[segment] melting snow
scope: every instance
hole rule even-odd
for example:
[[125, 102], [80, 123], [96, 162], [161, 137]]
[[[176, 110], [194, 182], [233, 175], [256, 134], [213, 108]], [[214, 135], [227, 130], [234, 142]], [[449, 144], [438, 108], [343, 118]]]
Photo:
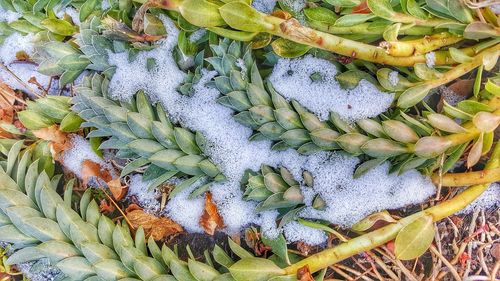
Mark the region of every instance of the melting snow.
[[[226, 182], [213, 184], [210, 190], [226, 225], [226, 231], [232, 233], [251, 223], [263, 224], [271, 237], [283, 230], [289, 241], [302, 240], [310, 244], [324, 243], [325, 235], [314, 229], [292, 223], [279, 230], [271, 222], [276, 213], [268, 212], [261, 215], [255, 213], [255, 202], [242, 200], [240, 180], [247, 169], [258, 171], [262, 164], [287, 167], [300, 182], [303, 169], [308, 169], [315, 177], [315, 186], [307, 190], [306, 198], [311, 198], [319, 192], [329, 204], [324, 212], [316, 212], [307, 207], [302, 216], [310, 217], [327, 218], [332, 223], [348, 226], [368, 214], [383, 209], [397, 208], [422, 201], [434, 192], [435, 188], [429, 179], [425, 178], [415, 171], [410, 171], [399, 177], [387, 175], [388, 165], [382, 165], [356, 181], [352, 177], [354, 169], [359, 160], [336, 153], [320, 153], [310, 156], [303, 156], [292, 150], [281, 152], [271, 150], [271, 141], [248, 141], [253, 131], [236, 122], [232, 116], [234, 112], [216, 102], [220, 94], [216, 89], [206, 85], [217, 73], [204, 70], [200, 83], [194, 85], [194, 95], [190, 97], [179, 94], [175, 89], [185, 75], [177, 66], [171, 57], [178, 31], [170, 20], [163, 18], [169, 35], [157, 49], [141, 53], [133, 62], [127, 62], [127, 54], [110, 54], [110, 61], [117, 66], [117, 74], [112, 78], [110, 91], [113, 96], [120, 99], [128, 99], [136, 90], [145, 89], [152, 99], [160, 101], [173, 120], [192, 130], [202, 132], [207, 140], [206, 153], [218, 166], [227, 178]], [[190, 190], [186, 190], [166, 203], [165, 213], [182, 225], [189, 231], [197, 232], [202, 231], [198, 223], [204, 207], [204, 198], [188, 199]], [[330, 100], [334, 91], [338, 91], [338, 85], [332, 82], [336, 71], [331, 64], [325, 66], [325, 61], [307, 57], [307, 64], [294, 60], [300, 69], [304, 65], [331, 75], [326, 84], [313, 89], [321, 89], [321, 100]], [[392, 102], [392, 95], [376, 92], [367, 84], [354, 91], [373, 93], [377, 96], [377, 103], [370, 102], [369, 106], [379, 105], [385, 97]], [[149, 74], [146, 70], [145, 65], [147, 57], [157, 57], [158, 69]], [[273, 81], [282, 86], [293, 81], [275, 77]], [[344, 114], [352, 119], [356, 116], [376, 114], [376, 111], [364, 111], [358, 115]], [[307, 99], [297, 95], [301, 103], [318, 98], [318, 96]], [[299, 88], [306, 89], [301, 83], [305, 83], [302, 76], [302, 82], [294, 84]], [[335, 109], [323, 107], [323, 111]], [[342, 90], [343, 96], [348, 93]]]
[[[321, 120], [327, 120], [331, 111], [335, 111], [344, 119], [351, 121], [377, 116], [387, 110], [390, 106], [394, 98], [393, 94], [385, 93], [380, 91], [372, 84], [365, 80], [361, 80], [357, 87], [351, 90], [342, 89], [334, 77], [338, 72], [335, 65], [326, 60], [320, 59], [309, 55], [302, 58], [292, 59], [280, 59], [274, 67], [273, 71], [269, 79], [278, 92], [288, 99], [294, 99], [314, 113], [318, 115]], [[318, 76], [319, 73], [320, 78], [313, 80], [311, 76]]]
[[32, 41], [34, 37], [33, 34], [22, 35], [16, 32], [7, 37], [4, 42], [0, 47], [0, 58], [5, 64], [9, 64], [16, 60], [16, 53], [23, 51], [30, 56], [34, 54], [34, 45]]
[[485, 209], [500, 206], [500, 183], [492, 183], [486, 191], [473, 202], [465, 208], [458, 213], [461, 214], [465, 214], [473, 212], [476, 208]]
[[44, 75], [37, 72], [35, 65], [27, 62], [17, 62], [16, 54], [19, 52], [24, 52], [31, 57], [34, 53], [34, 45], [32, 41], [35, 36], [32, 34], [22, 35], [18, 33], [13, 33], [5, 39], [4, 43], [0, 45], [0, 60], [10, 71], [31, 88], [29, 89], [19, 82], [12, 74], [1, 68], [0, 69], [0, 80], [15, 89], [19, 89], [30, 93], [33, 89], [37, 89], [36, 85], [30, 84], [28, 82], [30, 78], [35, 77], [38, 83], [46, 88], [49, 83], [50, 77]]
[[70, 149], [64, 151], [63, 158], [61, 159], [64, 164], [65, 169], [66, 168], [76, 175], [81, 178], [81, 173], [82, 165], [85, 160], [89, 160], [101, 166], [101, 168], [112, 170], [109, 164], [107, 163], [94, 152], [91, 146], [89, 141], [79, 135], [73, 134], [71, 137], [71, 145]]
[[142, 176], [137, 174], [130, 177], [128, 189], [127, 198], [134, 197], [137, 201], [140, 206], [145, 210], [149, 212], [154, 213], [158, 212], [160, 208], [160, 205], [158, 200], [161, 195], [158, 189], [148, 190], [148, 185], [149, 187], [150, 182], [143, 180]]
[[0, 22], [5, 22], [10, 23], [17, 20], [23, 16], [19, 13], [12, 11], [8, 10], [4, 10], [0, 5]]

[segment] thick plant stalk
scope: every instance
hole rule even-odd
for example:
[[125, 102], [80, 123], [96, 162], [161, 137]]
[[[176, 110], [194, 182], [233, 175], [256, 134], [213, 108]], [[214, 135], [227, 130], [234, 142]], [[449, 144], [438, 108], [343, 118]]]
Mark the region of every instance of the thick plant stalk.
[[402, 108], [408, 108], [420, 102], [431, 90], [448, 83], [475, 69], [484, 64], [484, 59], [490, 56], [495, 56], [497, 52], [500, 52], [500, 45], [497, 40], [497, 44], [482, 51], [475, 56], [470, 58], [470, 61], [462, 63], [452, 68], [448, 71], [442, 74], [439, 78], [419, 83], [412, 87], [404, 91], [398, 99], [397, 105]]
[[439, 182], [443, 186], [452, 187], [456, 187], [469, 186], [475, 184], [485, 184], [500, 181], [500, 168], [493, 169], [477, 171], [461, 173], [449, 173], [444, 175], [440, 178], [437, 174], [433, 175], [432, 179], [433, 183], [438, 184]]
[[[295, 274], [301, 267], [308, 266], [311, 272], [316, 272], [333, 264], [343, 260], [351, 256], [374, 248], [382, 245], [394, 239], [398, 233], [402, 228], [416, 219], [429, 214], [433, 219], [436, 222], [455, 213], [464, 208], [477, 198], [488, 188], [489, 184], [481, 184], [479, 185], [474, 185], [453, 198], [440, 204], [402, 219], [395, 223], [358, 237], [332, 248], [311, 256], [286, 268], [285, 269], [286, 275]], [[486, 169], [490, 170], [500, 168], [500, 145], [497, 144], [489, 162], [488, 163]]]
[[[335, 35], [315, 30], [301, 25], [297, 20], [293, 18], [286, 20], [261, 13], [259, 13], [265, 23], [263, 31], [298, 43], [333, 52], [345, 56], [377, 63], [398, 66], [412, 66], [417, 63], [422, 63], [426, 61], [425, 55], [415, 55], [407, 57], [397, 57], [389, 55], [382, 49], [375, 46], [340, 37]], [[441, 65], [454, 63], [447, 55], [436, 56], [436, 64]], [[240, 5], [245, 4], [235, 2], [234, 7], [228, 7], [224, 10], [236, 9]], [[227, 23], [232, 27], [239, 30], [242, 27]], [[246, 31], [253, 31], [251, 30], [243, 30]]]
[[[202, 1], [195, 6], [192, 0], [181, 0], [169, 1], [151, 0], [146, 2], [141, 10], [135, 15], [134, 22], [135, 30], [140, 30], [140, 25], [144, 14], [148, 8], [155, 7], [180, 12], [187, 20], [196, 25], [206, 27], [222, 26], [224, 23], [237, 30], [252, 32], [266, 32], [298, 43], [333, 52], [338, 54], [376, 63], [398, 66], [412, 66], [426, 61], [425, 56], [421, 54], [404, 57], [392, 56], [379, 47], [351, 40], [303, 26], [294, 18], [286, 20], [259, 12], [245, 3], [236, 1], [220, 6], [218, 10]], [[446, 52], [440, 52], [436, 57], [435, 65], [444, 65], [456, 63]], [[422, 26], [435, 26], [440, 20], [419, 21]], [[198, 19], [205, 17], [215, 18], [209, 22]]]
[[[369, 35], [379, 34], [381, 37], [387, 26], [374, 27], [374, 28], [370, 26], [370, 23], [364, 23], [351, 26], [336, 26], [333, 24], [327, 24], [322, 22], [318, 22], [308, 21], [309, 26], [319, 31], [336, 35], [348, 35], [352, 34]], [[401, 35], [424, 36], [432, 33], [433, 29], [429, 27], [416, 26], [402, 30], [397, 34]]]
[[406, 41], [384, 41], [379, 44], [379, 46], [385, 49], [387, 53], [393, 56], [402, 57], [406, 57], [418, 54], [424, 54], [438, 49], [442, 47], [451, 45], [461, 41], [463, 38], [449, 33], [445, 33], [436, 34], [428, 36], [424, 36], [423, 38]]

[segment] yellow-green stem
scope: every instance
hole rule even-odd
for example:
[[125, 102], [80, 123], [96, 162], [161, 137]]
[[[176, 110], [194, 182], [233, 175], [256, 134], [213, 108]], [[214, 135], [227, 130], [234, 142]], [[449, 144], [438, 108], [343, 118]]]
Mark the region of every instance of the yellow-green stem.
[[379, 46], [385, 49], [387, 53], [393, 56], [402, 57], [406, 57], [418, 54], [424, 54], [438, 49], [445, 46], [451, 45], [455, 43], [460, 42], [464, 38], [444, 32], [442, 33], [436, 34], [417, 39], [406, 41], [384, 41], [379, 44]]
[[[310, 21], [312, 22], [308, 22], [310, 27], [320, 31], [332, 34], [339, 35], [357, 34], [368, 35], [372, 35], [377, 34], [381, 36], [385, 30], [387, 26], [373, 27], [371, 23], [364, 23], [356, 25], [350, 26], [336, 26], [333, 24], [328, 24], [320, 22], [314, 22]], [[432, 34], [433, 29], [429, 27], [422, 27], [416, 26], [411, 28], [401, 29], [398, 35], [425, 35]]]
[[485, 184], [493, 182], [500, 181], [500, 168], [496, 168], [496, 169], [476, 171], [460, 173], [448, 173], [444, 175], [440, 178], [438, 174], [433, 174], [432, 179], [433, 183], [437, 185], [437, 184], [441, 182], [442, 186], [453, 187], [457, 187], [468, 186], [476, 184]]
[[[351, 57], [376, 63], [399, 66], [412, 66], [416, 63], [422, 63], [426, 62], [426, 58], [424, 54], [419, 54], [406, 57], [397, 57], [387, 54], [385, 50], [379, 47], [351, 40], [316, 30], [303, 26], [295, 19], [286, 20], [272, 16], [263, 14], [265, 21], [274, 27], [265, 30], [265, 31], [277, 36], [302, 44], [329, 51], [342, 55]], [[445, 53], [436, 54], [436, 58], [435, 65], [441, 65], [450, 64], [455, 62]]]
[[456, 66], [451, 69], [445, 73], [438, 79], [432, 80], [425, 82], [427, 84], [435, 88], [439, 86], [443, 85], [454, 80], [471, 71], [483, 64], [483, 57], [491, 54], [495, 52], [500, 51], [500, 44], [496, 44], [496, 45], [484, 50], [472, 58], [470, 62], [463, 63]]
[[[290, 265], [284, 269], [286, 275], [295, 274], [302, 267], [307, 266], [311, 272], [316, 272], [333, 264], [357, 254], [374, 248], [382, 245], [394, 239], [402, 228], [419, 217], [427, 215], [431, 215], [434, 221], [438, 221], [455, 213], [464, 208], [472, 202], [484, 192], [488, 188], [488, 184], [482, 185], [474, 185], [451, 199], [443, 202], [435, 206], [404, 218], [395, 223], [391, 224], [379, 229], [352, 239], [349, 241], [311, 256], [297, 263]], [[498, 143], [486, 167], [489, 170], [498, 168], [500, 163], [500, 146]]]

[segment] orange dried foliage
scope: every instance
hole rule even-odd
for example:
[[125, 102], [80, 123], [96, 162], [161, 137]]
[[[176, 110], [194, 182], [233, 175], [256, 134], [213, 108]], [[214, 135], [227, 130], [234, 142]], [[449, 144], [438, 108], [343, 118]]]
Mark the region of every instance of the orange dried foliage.
[[128, 191], [128, 186], [125, 185], [125, 186], [121, 184], [120, 178], [116, 178], [108, 182], [107, 183], [109, 189], [116, 201], [117, 199], [118, 201], [124, 198]]
[[214, 235], [216, 229], [220, 229], [224, 227], [224, 223], [222, 218], [218, 212], [217, 207], [212, 200], [212, 194], [208, 191], [205, 196], [205, 209], [203, 214], [199, 221], [200, 225], [204, 228], [205, 232], [210, 235]]
[[183, 232], [182, 226], [178, 224], [174, 221], [167, 217], [157, 217], [151, 214], [146, 213], [143, 209], [132, 203], [126, 210], [128, 219], [134, 228], [136, 229], [141, 226], [143, 227], [146, 237], [152, 237], [156, 240], [160, 240], [173, 235]]
[[[16, 94], [14, 90], [4, 83], [0, 83], [0, 123], [13, 124], [17, 126], [14, 118], [16, 109], [14, 105], [16, 98]], [[0, 138], [13, 138], [14, 136], [10, 133], [0, 128]]]
[[116, 208], [115, 207], [113, 204], [109, 204], [104, 198], [103, 201], [102, 199], [99, 205], [99, 208], [101, 213], [110, 213], [114, 212]]
[[306, 264], [305, 266], [298, 269], [297, 274], [297, 279], [300, 281], [314, 281], [314, 278], [313, 278], [308, 266]]
[[55, 160], [59, 161], [61, 158], [64, 151], [70, 148], [70, 140], [67, 133], [60, 131], [58, 125], [52, 125], [52, 126], [33, 131], [33, 133], [37, 138], [45, 140], [50, 142], [50, 146], [52, 155]]
[[[52, 125], [52, 126], [33, 131], [33, 133], [36, 137], [50, 142], [50, 150], [54, 159], [64, 165], [63, 157], [62, 157], [65, 151], [71, 148], [71, 140], [68, 134], [60, 131], [58, 125]], [[86, 185], [91, 178], [96, 177], [111, 185], [113, 188], [112, 192], [116, 199], [119, 200], [116, 196], [120, 195], [119, 188], [122, 194], [120, 199], [126, 195], [126, 191], [121, 186], [119, 179], [114, 180], [111, 171], [90, 160], [85, 160], [82, 162], [80, 174], [84, 185]]]

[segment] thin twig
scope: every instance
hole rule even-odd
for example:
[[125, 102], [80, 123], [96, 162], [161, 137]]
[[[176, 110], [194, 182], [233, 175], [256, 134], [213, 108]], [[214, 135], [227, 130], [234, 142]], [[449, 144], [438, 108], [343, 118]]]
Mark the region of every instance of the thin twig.
[[135, 228], [129, 220], [126, 215], [117, 204], [114, 200], [114, 199], [109, 196], [105, 190], [101, 188], [101, 189], [106, 196], [110, 201], [117, 209], [121, 214], [127, 223], [130, 227], [131, 229], [135, 229]]
[[38, 98], [41, 98], [42, 96], [34, 91], [28, 84], [23, 81], [13, 72], [6, 66], [2, 63], [0, 63], [0, 68], [4, 69], [7, 72], [17, 81], [33, 94], [35, 96]]
[[461, 281], [461, 277], [460, 276], [452, 264], [437, 250], [435, 246], [431, 246], [430, 248], [431, 252], [437, 256], [440, 261], [446, 265], [450, 272], [457, 281]]

